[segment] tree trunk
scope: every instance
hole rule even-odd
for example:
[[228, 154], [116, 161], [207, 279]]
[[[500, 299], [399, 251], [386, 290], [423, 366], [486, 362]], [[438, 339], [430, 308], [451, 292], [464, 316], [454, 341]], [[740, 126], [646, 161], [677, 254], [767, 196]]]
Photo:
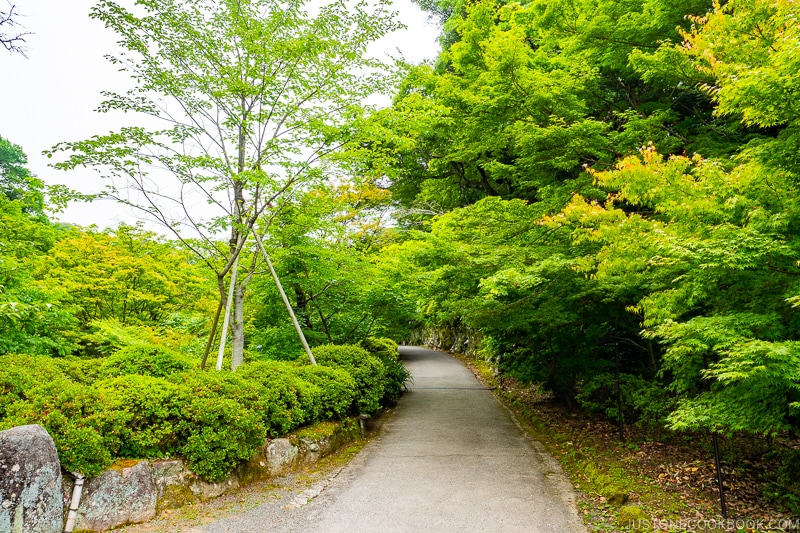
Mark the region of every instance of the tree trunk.
[[244, 311], [243, 313], [244, 303], [245, 288], [244, 284], [240, 284], [235, 288], [233, 307], [232, 336], [232, 359], [231, 368], [234, 372], [243, 362], [244, 332], [243, 323]]

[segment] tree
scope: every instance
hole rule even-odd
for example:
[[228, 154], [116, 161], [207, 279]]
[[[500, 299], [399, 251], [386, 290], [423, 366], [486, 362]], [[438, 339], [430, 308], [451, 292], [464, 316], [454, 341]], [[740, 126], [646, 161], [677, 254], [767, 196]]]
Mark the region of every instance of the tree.
[[[282, 204], [323, 176], [315, 163], [349, 139], [349, 122], [360, 113], [362, 98], [383, 86], [383, 64], [366, 56], [367, 45], [398, 26], [382, 2], [371, 12], [364, 1], [355, 4], [339, 1], [320, 7], [314, 16], [305, 11], [305, 0], [235, 0], [190, 2], [181, 0], [137, 0], [133, 11], [112, 0], [102, 0], [91, 13], [119, 35], [122, 54], [108, 59], [130, 74], [136, 85], [125, 94], [105, 93], [107, 100], [99, 107], [102, 112], [117, 110], [151, 117], [166, 125], [161, 129], [135, 126], [80, 142], [62, 143], [53, 150], [71, 152], [69, 158], [55, 166], [66, 169], [91, 165], [111, 182], [102, 195], [140, 209], [169, 229], [216, 274], [221, 305], [227, 300], [225, 279], [235, 268], [253, 228], [266, 229]], [[258, 254], [251, 254], [244, 267], [245, 274], [237, 277], [233, 306], [233, 366], [240, 364], [243, 352], [244, 294], [258, 263]], [[221, 245], [218, 238], [228, 231], [228, 243]]]
[[202, 271], [187, 251], [176, 248], [175, 244], [139, 228], [122, 224], [114, 230], [107, 230], [103, 233], [88, 230], [66, 235], [50, 249], [47, 274], [43, 284], [59, 287], [66, 292], [64, 303], [79, 321], [81, 330], [88, 330], [94, 321], [112, 319], [122, 325], [164, 325], [171, 316], [181, 312], [190, 313], [205, 310], [203, 304], [208, 298], [208, 282], [202, 275]]
[[31, 174], [25, 166], [27, 162], [27, 157], [20, 146], [14, 144], [0, 136], [0, 194], [10, 201], [20, 201], [25, 211], [44, 219], [44, 205], [43, 182]]
[[[404, 293], [393, 290], [387, 280], [386, 273], [378, 262], [386, 215], [388, 192], [369, 185], [340, 184], [312, 190], [292, 206], [285, 208], [269, 233], [276, 268], [287, 291], [310, 343], [314, 345], [356, 343], [372, 335], [396, 335], [398, 339], [408, 332], [396, 326], [414, 313], [407, 310], [411, 303]], [[299, 345], [290, 327], [280, 318], [284, 313], [276, 297], [276, 290], [270, 280], [263, 279], [256, 281], [251, 301], [255, 311], [248, 325], [259, 357], [292, 358], [300, 354]]]
[[60, 297], [64, 294], [59, 289], [45, 286], [40, 282], [46, 271], [47, 255], [60, 235], [59, 228], [51, 224], [44, 213], [43, 184], [25, 168], [27, 157], [21, 148], [0, 137], [0, 353], [67, 354], [75, 347], [68, 339], [68, 330], [74, 326], [74, 320], [60, 304]]
[[392, 108], [376, 115], [362, 149], [365, 173], [391, 190], [410, 231], [386, 253], [406, 260], [397, 267], [426, 327], [453, 325], [477, 330], [483, 338], [483, 355], [503, 358], [499, 369], [543, 383], [567, 398], [595, 379], [610, 364], [609, 350], [595, 346], [598, 337], [612, 335], [618, 340], [622, 370], [647, 381], [665, 410], [673, 400], [682, 402], [671, 418], [672, 427], [774, 433], [797, 426], [800, 388], [798, 348], [798, 186], [797, 71], [798, 8], [793, 3], [760, 1], [716, 3], [690, 0], [665, 4], [656, 0], [536, 0], [527, 3], [477, 2], [450, 13], [447, 30], [453, 32], [435, 67], [410, 68]]
[[15, 10], [15, 5], [8, 2], [8, 9], [0, 12], [0, 43], [5, 49], [11, 53], [18, 53], [24, 57], [26, 53], [25, 42], [25, 36], [29, 35], [29, 32], [17, 30], [16, 28], [22, 28], [17, 20], [18, 14]]
[[19, 200], [9, 200], [0, 194], [0, 353], [19, 353], [61, 355], [69, 353], [75, 348], [67, 333], [75, 326], [75, 320], [59, 302], [64, 293], [60, 289], [42, 284], [41, 280], [46, 271], [47, 254], [58, 237], [58, 230], [50, 224], [26, 213], [24, 204]]

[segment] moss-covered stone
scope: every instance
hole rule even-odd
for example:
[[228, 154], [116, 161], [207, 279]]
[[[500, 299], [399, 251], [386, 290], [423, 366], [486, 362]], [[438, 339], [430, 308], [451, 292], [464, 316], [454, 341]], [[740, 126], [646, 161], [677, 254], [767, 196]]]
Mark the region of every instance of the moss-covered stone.
[[636, 532], [643, 531], [647, 531], [651, 529], [651, 524], [649, 515], [640, 507], [631, 505], [629, 506], [622, 507], [618, 513], [617, 518], [617, 522], [620, 528], [627, 528], [627, 530]]
[[163, 494], [157, 503], [157, 512], [167, 509], [174, 509], [179, 508], [187, 504], [192, 503], [197, 500], [197, 498], [188, 486], [180, 485], [169, 485], [164, 490]]
[[621, 507], [627, 503], [629, 499], [628, 493], [624, 492], [608, 492], [605, 496], [607, 502], [611, 505], [615, 507]]

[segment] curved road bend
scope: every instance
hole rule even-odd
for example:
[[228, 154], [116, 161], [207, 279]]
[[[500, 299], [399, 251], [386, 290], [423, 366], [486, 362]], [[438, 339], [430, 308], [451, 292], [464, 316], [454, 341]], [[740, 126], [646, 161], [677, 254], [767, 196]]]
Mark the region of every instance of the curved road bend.
[[258, 508], [206, 526], [203, 531], [236, 533], [253, 532], [383, 533], [388, 532], [577, 533], [586, 531], [572, 503], [572, 492], [557, 463], [521, 432], [508, 413], [460, 362], [447, 354], [417, 347], [401, 347], [401, 355], [413, 378], [413, 384], [401, 400], [394, 415], [384, 425], [379, 435], [309, 504], [288, 510], [276, 521], [266, 509], [260, 514]]

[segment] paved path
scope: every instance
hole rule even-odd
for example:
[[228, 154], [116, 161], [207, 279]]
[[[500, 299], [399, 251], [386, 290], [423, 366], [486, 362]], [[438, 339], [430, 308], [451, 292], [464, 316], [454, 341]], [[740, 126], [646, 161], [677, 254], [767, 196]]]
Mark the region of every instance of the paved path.
[[266, 510], [260, 515], [259, 508], [204, 528], [206, 532], [295, 531], [326, 533], [441, 532], [484, 532], [577, 533], [586, 532], [571, 502], [572, 494], [556, 462], [522, 434], [508, 413], [459, 361], [444, 353], [413, 347], [401, 347], [401, 355], [413, 377], [413, 384], [401, 400], [393, 417], [386, 422], [379, 435], [310, 504], [285, 511], [292, 516], [281, 516], [277, 525]]

